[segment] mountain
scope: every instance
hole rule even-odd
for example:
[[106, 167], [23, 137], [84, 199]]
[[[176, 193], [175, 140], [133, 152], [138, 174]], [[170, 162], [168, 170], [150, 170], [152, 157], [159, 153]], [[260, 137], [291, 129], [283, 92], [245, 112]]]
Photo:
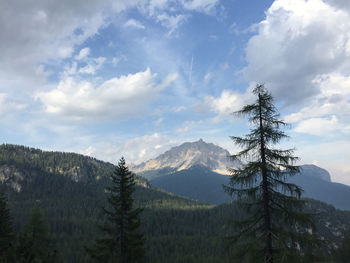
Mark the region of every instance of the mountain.
[[[220, 204], [232, 200], [223, 190], [222, 185], [227, 185], [229, 181], [229, 176], [223, 174], [224, 167], [235, 167], [240, 165], [239, 161], [230, 162], [228, 151], [211, 143], [207, 143], [200, 139], [199, 141], [190, 143], [185, 143], [177, 147], [174, 147], [158, 157], [133, 168], [141, 175], [149, 179], [151, 185], [175, 194], [210, 204]], [[300, 186], [305, 190], [302, 196], [319, 200], [335, 206], [340, 209], [350, 210], [350, 186], [331, 182], [330, 174], [324, 169], [313, 165], [306, 164], [300, 166], [300, 173], [287, 180]]]
[[[61, 152], [43, 151], [39, 149], [16, 145], [4, 144], [0, 146], [0, 182], [9, 186], [19, 192], [22, 188], [22, 185], [32, 180], [38, 175], [43, 174], [61, 175], [75, 182], [92, 182], [103, 178], [107, 178], [113, 171], [115, 167], [113, 164], [101, 161], [94, 158], [74, 153]], [[137, 182], [142, 185], [147, 186], [148, 181], [141, 177], [137, 177]]]
[[157, 177], [150, 180], [150, 184], [156, 187], [172, 193], [205, 203], [212, 204], [220, 204], [232, 201], [231, 197], [223, 191], [222, 185], [227, 184], [230, 178], [226, 175], [216, 173], [202, 165], [196, 165], [187, 169]]
[[[298, 185], [304, 190], [303, 196], [315, 199], [332, 205], [339, 209], [350, 210], [350, 186], [338, 183], [331, 182], [325, 179], [329, 177], [323, 177], [322, 174], [318, 174], [317, 172], [313, 174], [308, 174], [309, 170], [305, 173], [302, 165], [301, 173], [289, 178], [289, 181]], [[317, 167], [319, 171], [325, 170]]]
[[310, 164], [306, 164], [301, 166], [301, 173], [305, 176], [312, 178], [319, 179], [317, 180], [322, 180], [327, 182], [331, 182], [331, 177], [328, 171], [315, 165]]
[[[91, 262], [87, 256], [84, 247], [90, 244], [100, 233], [97, 229], [96, 224], [101, 224], [103, 219], [100, 206], [106, 206], [106, 197], [105, 186], [109, 184], [108, 175], [113, 169], [114, 165], [85, 156], [72, 153], [48, 152], [22, 146], [4, 145], [0, 147], [0, 168], [6, 172], [1, 172], [0, 192], [5, 192], [16, 232], [21, 230], [28, 219], [32, 207], [39, 207], [48, 223], [57, 247], [65, 262], [85, 263]], [[154, 188], [148, 185], [145, 179], [138, 178], [138, 183], [134, 197], [136, 206], [140, 206], [144, 208], [141, 219], [142, 223], [142, 230], [146, 239], [145, 248], [147, 252], [149, 262], [156, 263], [166, 262], [173, 263], [187, 262], [220, 263], [231, 262], [227, 260], [222, 237], [232, 234], [232, 230], [227, 224], [228, 220], [233, 220], [240, 216], [241, 210], [233, 202], [220, 205], [207, 205]], [[308, 200], [307, 209], [316, 215], [315, 221], [320, 237], [328, 241], [328, 250], [340, 245], [346, 231], [350, 231], [350, 211], [341, 211], [319, 201]], [[228, 177], [220, 174], [213, 175], [211, 170], [202, 165], [196, 165], [189, 168], [175, 173], [183, 173], [183, 177], [190, 177], [196, 173], [201, 177], [207, 171], [208, 180]], [[13, 182], [17, 182], [20, 187], [13, 187]], [[215, 182], [209, 181], [208, 189]], [[186, 174], [187, 170], [192, 173]]]
[[223, 174], [227, 174], [227, 168], [230, 167], [239, 165], [239, 160], [231, 160], [230, 153], [226, 150], [218, 146], [211, 143], [206, 143], [201, 139], [195, 142], [187, 142], [180, 145], [181, 146], [174, 147], [160, 155], [156, 158], [131, 167], [133, 171], [149, 179], [158, 177], [165, 173], [172, 173], [186, 170], [195, 166], [204, 166], [216, 173]]

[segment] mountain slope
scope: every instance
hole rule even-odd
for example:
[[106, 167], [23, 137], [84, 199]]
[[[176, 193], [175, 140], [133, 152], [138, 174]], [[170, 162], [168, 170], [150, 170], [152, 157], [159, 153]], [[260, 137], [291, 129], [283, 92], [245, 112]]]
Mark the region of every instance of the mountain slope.
[[[139, 174], [148, 178], [153, 186], [160, 188], [178, 195], [213, 204], [220, 204], [231, 200], [229, 196], [223, 192], [222, 184], [228, 185], [229, 177], [215, 172], [219, 170], [222, 171], [223, 167], [236, 167], [240, 165], [238, 161], [232, 162], [227, 158], [229, 152], [221, 148], [210, 143], [206, 143], [202, 140], [199, 141], [191, 143], [185, 143], [177, 147], [173, 148], [156, 158], [135, 167], [136, 171], [140, 171]], [[314, 165], [301, 165], [301, 173], [287, 179], [305, 189], [302, 196], [319, 200], [335, 206], [340, 209], [350, 210], [350, 186], [331, 182], [330, 175], [327, 171]], [[217, 157], [217, 162], [214, 161]]]
[[300, 186], [304, 191], [303, 196], [315, 199], [335, 206], [336, 208], [346, 210], [350, 210], [350, 186], [338, 183], [329, 182], [301, 172], [301, 174], [290, 178], [289, 181], [294, 183]]
[[228, 176], [220, 174], [213, 172], [205, 166], [197, 165], [191, 167], [188, 169], [177, 172], [164, 175], [151, 180], [150, 183], [154, 186], [158, 188], [163, 189], [169, 192], [175, 193], [177, 195], [182, 196], [196, 200], [198, 200], [201, 202], [212, 204], [220, 204], [231, 201], [231, 198], [227, 194], [223, 192], [223, 188], [222, 185], [228, 183]]
[[204, 166], [216, 173], [227, 174], [227, 167], [230, 167], [239, 165], [238, 159], [233, 161], [230, 158], [230, 153], [224, 149], [211, 143], [206, 143], [201, 139], [195, 142], [187, 142], [180, 145], [181, 146], [174, 147], [160, 155], [156, 158], [132, 167], [132, 170], [148, 179], [154, 178], [166, 173], [176, 172], [188, 169], [194, 166]]
[[[222, 185], [227, 185], [229, 182], [229, 176], [218, 174], [213, 172], [204, 166], [195, 166], [179, 172], [166, 173], [163, 175], [149, 181], [151, 185], [156, 187], [178, 195], [197, 200], [201, 202], [212, 204], [219, 204], [230, 201], [232, 199], [223, 190]], [[317, 178], [317, 173], [310, 175], [301, 169], [301, 173], [289, 178], [288, 181], [301, 186], [304, 191], [302, 196], [305, 197], [315, 199], [335, 206], [337, 209], [350, 210], [350, 186], [327, 181]]]
[[[85, 245], [91, 244], [92, 240], [99, 235], [96, 224], [102, 222], [101, 206], [106, 205], [106, 195], [104, 188], [109, 182], [106, 175], [99, 178], [94, 172], [90, 172], [89, 179], [84, 179], [87, 174], [81, 173], [81, 180], [76, 180], [64, 172], [51, 173], [46, 162], [30, 162], [34, 149], [12, 145], [11, 152], [17, 153], [10, 157], [2, 158], [2, 167], [11, 167], [25, 179], [19, 181], [21, 189], [13, 188], [9, 179], [0, 182], [0, 191], [6, 191], [16, 231], [22, 228], [33, 207], [39, 207], [47, 220], [56, 243], [66, 262], [84, 263], [89, 261], [84, 250]], [[216, 206], [203, 204], [146, 186], [138, 185], [134, 196], [136, 205], [146, 208], [142, 214], [142, 226], [146, 239], [146, 248], [150, 262], [155, 263], [161, 262], [178, 263], [182, 262], [191, 263], [201, 262], [206, 263], [227, 263], [222, 236], [232, 234], [232, 230], [227, 225], [228, 220], [233, 220], [242, 213], [233, 203]], [[317, 214], [316, 223], [322, 237], [330, 242], [330, 246], [338, 245], [346, 232], [350, 229], [350, 212], [337, 210], [323, 203], [310, 200], [307, 209]], [[39, 151], [41, 160], [56, 159], [53, 171], [70, 171], [72, 167], [81, 167], [79, 171], [89, 171], [91, 158], [73, 154], [51, 153]], [[213, 172], [202, 166], [192, 168], [197, 169], [199, 176], [206, 172], [202, 169]], [[15, 178], [20, 177], [9, 172], [5, 178]], [[185, 174], [186, 170], [178, 171], [188, 178], [191, 174]], [[96, 160], [101, 166], [110, 165]], [[86, 163], [86, 168], [81, 164]]]
[[[115, 167], [113, 164], [101, 161], [94, 158], [74, 153], [43, 151], [41, 150], [23, 146], [7, 144], [0, 145], [0, 182], [10, 186], [17, 191], [21, 191], [22, 184], [32, 180], [36, 175], [41, 174], [63, 175], [73, 181], [78, 182], [88, 182], [102, 179], [108, 177], [113, 171]], [[147, 180], [138, 176], [136, 181], [140, 184], [147, 185]]]

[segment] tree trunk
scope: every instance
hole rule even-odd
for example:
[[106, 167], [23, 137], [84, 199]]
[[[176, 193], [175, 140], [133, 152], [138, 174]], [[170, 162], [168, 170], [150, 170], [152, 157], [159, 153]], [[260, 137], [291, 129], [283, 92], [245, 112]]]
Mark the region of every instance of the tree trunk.
[[264, 218], [265, 231], [267, 235], [265, 246], [265, 262], [269, 263], [273, 263], [273, 254], [272, 243], [271, 222], [269, 204], [269, 196], [267, 174], [266, 164], [265, 147], [263, 127], [262, 117], [262, 113], [261, 96], [259, 92], [259, 110], [260, 132], [260, 150], [262, 166], [261, 165], [262, 180], [263, 196]]

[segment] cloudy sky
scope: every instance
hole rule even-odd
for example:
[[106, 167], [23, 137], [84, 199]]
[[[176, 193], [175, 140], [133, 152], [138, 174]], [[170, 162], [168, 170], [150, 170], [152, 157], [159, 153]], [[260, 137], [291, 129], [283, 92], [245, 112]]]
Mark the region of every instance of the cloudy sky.
[[0, 142], [18, 144], [50, 150], [71, 151], [85, 154], [115, 163], [123, 154], [130, 163], [149, 159], [182, 142], [201, 139], [218, 144], [234, 153], [237, 149], [229, 139], [230, 135], [242, 135], [249, 130], [246, 122], [229, 114], [252, 100], [251, 90], [258, 83], [263, 83], [272, 92], [283, 119], [291, 124], [290, 140], [282, 143], [281, 147], [295, 147], [302, 163], [314, 163], [330, 171], [333, 181], [350, 184], [350, 1], [346, 0], [110, 0], [27, 0], [0, 0]]

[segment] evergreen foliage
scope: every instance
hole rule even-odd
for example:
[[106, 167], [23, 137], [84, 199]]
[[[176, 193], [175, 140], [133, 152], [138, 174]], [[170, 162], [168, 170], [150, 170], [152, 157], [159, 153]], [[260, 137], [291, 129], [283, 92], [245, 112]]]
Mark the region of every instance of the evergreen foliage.
[[55, 248], [49, 235], [48, 227], [46, 223], [42, 217], [40, 210], [37, 208], [33, 208], [31, 216], [24, 229], [24, 232], [20, 234], [19, 239], [19, 245], [17, 251], [18, 262], [49, 263], [53, 263], [60, 262], [57, 250]]
[[[100, 207], [108, 205], [105, 187], [111, 184], [107, 176], [111, 173], [98, 179], [76, 181], [64, 173], [53, 174], [45, 169], [47, 163], [43, 162], [41, 166], [30, 161], [37, 150], [20, 146], [7, 146], [7, 148], [0, 146], [0, 157], [8, 158], [9, 162], [4, 161], [0, 167], [4, 171], [12, 164], [16, 174], [25, 175], [26, 180], [20, 181], [21, 190], [17, 191], [12, 185], [5, 181], [0, 182], [0, 191], [6, 193], [8, 207], [11, 213], [14, 231], [17, 235], [24, 228], [33, 207], [38, 207], [49, 225], [50, 235], [64, 262], [85, 263], [93, 262], [84, 249], [84, 245], [91, 244], [95, 238], [102, 237], [95, 225], [104, 223], [104, 215]], [[232, 220], [243, 216], [243, 211], [233, 203], [216, 206], [203, 204], [196, 201], [180, 197], [149, 186], [147, 183], [137, 184], [133, 195], [135, 207], [144, 207], [144, 211], [140, 215], [141, 223], [141, 231], [145, 237], [145, 249], [147, 253], [147, 262], [158, 263], [211, 263], [242, 262], [228, 259], [224, 250], [225, 246], [221, 237], [232, 231], [226, 225], [228, 217]], [[305, 208], [307, 212], [317, 213], [315, 220], [318, 235], [329, 242], [329, 246], [326, 251], [330, 251], [341, 244], [344, 233], [350, 230], [350, 211], [342, 211], [321, 202], [308, 199]], [[68, 169], [79, 166], [82, 171], [89, 171], [94, 161], [88, 157], [80, 162], [80, 155], [46, 152], [42, 152], [39, 157], [45, 160], [53, 159], [59, 160], [56, 165], [56, 170], [63, 170], [62, 165]], [[107, 163], [99, 162], [101, 166], [111, 166]], [[91, 178], [97, 178], [95, 174], [91, 172]], [[334, 262], [330, 259], [321, 262]]]
[[140, 227], [141, 223], [138, 215], [142, 212], [142, 208], [134, 208], [133, 205], [134, 200], [132, 196], [135, 190], [135, 175], [128, 169], [122, 156], [113, 174], [111, 175], [112, 185], [106, 189], [109, 193], [108, 202], [110, 206], [109, 210], [103, 207], [103, 211], [109, 221], [99, 228], [104, 232], [105, 237], [96, 240], [93, 248], [87, 249], [92, 258], [99, 262], [104, 262], [113, 263], [111, 262], [129, 263], [144, 262], [144, 239], [142, 234], [140, 234]]
[[0, 262], [3, 263], [12, 262], [14, 255], [15, 234], [14, 234], [12, 222], [10, 215], [9, 209], [7, 207], [7, 202], [5, 197], [3, 193], [1, 191], [0, 194]]
[[246, 213], [233, 223], [237, 233], [229, 239], [235, 243], [234, 255], [240, 258], [242, 262], [301, 262], [305, 256], [311, 252], [310, 244], [316, 241], [313, 234], [314, 228], [310, 215], [302, 211], [304, 202], [301, 198], [302, 189], [296, 185], [286, 181], [288, 177], [299, 173], [299, 167], [293, 164], [299, 159], [293, 156], [293, 149], [282, 150], [272, 147], [282, 139], [289, 137], [280, 129], [287, 124], [279, 119], [279, 115], [273, 103], [273, 98], [263, 85], [257, 85], [253, 92], [257, 98], [254, 103], [245, 106], [235, 114], [241, 116], [248, 116], [252, 127], [249, 133], [243, 137], [232, 136], [232, 141], [243, 149], [231, 158], [237, 158], [243, 162], [242, 166], [236, 169], [230, 169], [231, 176], [229, 185], [224, 187], [229, 194], [237, 198], [240, 205]]
[[349, 262], [350, 258], [350, 232], [346, 234], [340, 247], [336, 250], [335, 257], [338, 263], [339, 262], [344, 263]]

